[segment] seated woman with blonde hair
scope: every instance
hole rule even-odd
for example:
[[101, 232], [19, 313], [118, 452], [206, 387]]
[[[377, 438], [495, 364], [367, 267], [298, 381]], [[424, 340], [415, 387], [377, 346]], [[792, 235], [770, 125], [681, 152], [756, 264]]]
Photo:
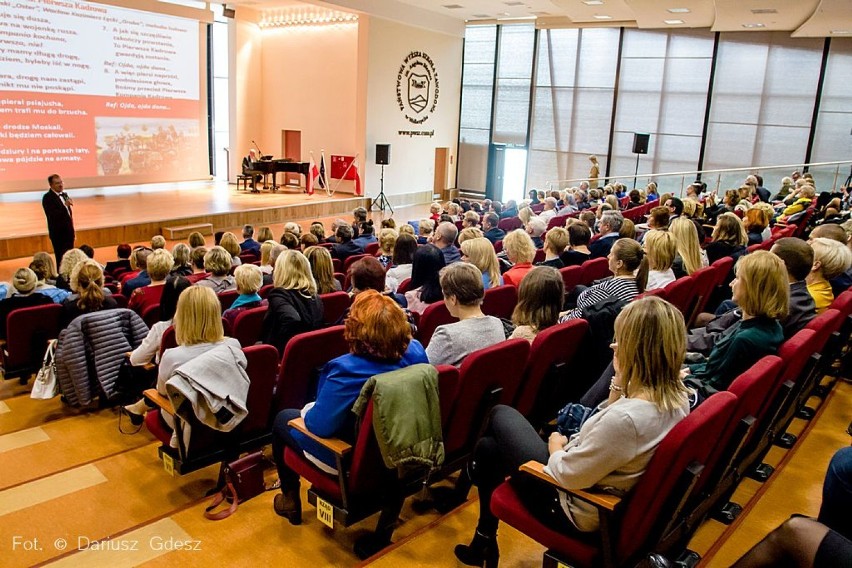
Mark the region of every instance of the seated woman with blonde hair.
[[746, 252], [746, 245], [748, 238], [742, 221], [733, 213], [726, 212], [719, 216], [712, 234], [712, 242], [706, 247], [706, 251], [709, 263], [713, 263], [721, 258], [728, 256], [732, 257], [736, 260]]
[[268, 301], [261, 298], [258, 293], [263, 283], [263, 275], [259, 267], [253, 264], [248, 264], [237, 267], [234, 275], [237, 290], [239, 294], [237, 298], [229, 308], [223, 312], [222, 318], [230, 324], [232, 328], [239, 314], [249, 309], [266, 306]]
[[305, 249], [304, 254], [308, 260], [310, 265], [312, 274], [316, 283], [318, 294], [325, 294], [342, 290], [342, 285], [334, 276], [333, 262], [330, 253], [327, 248], [318, 246], [313, 246]]
[[[157, 390], [162, 396], [167, 396], [166, 384], [179, 367], [198, 358], [219, 345], [227, 345], [235, 357], [236, 364], [245, 370], [247, 362], [237, 339], [225, 337], [221, 316], [221, 305], [216, 295], [210, 288], [191, 286], [179, 294], [173, 321], [175, 336], [178, 347], [168, 349], [163, 353], [158, 370]], [[170, 429], [174, 428], [175, 417], [162, 411], [160, 417]], [[173, 436], [171, 446], [177, 448], [177, 439]]]
[[838, 241], [824, 237], [812, 238], [809, 242], [814, 252], [814, 260], [812, 268], [806, 279], [808, 291], [815, 301], [817, 314], [824, 312], [834, 300], [834, 294], [829, 281], [847, 271], [852, 263], [852, 251], [844, 244]]
[[237, 237], [232, 232], [225, 232], [222, 237], [218, 245], [228, 252], [231, 257], [231, 266], [233, 267], [241, 265], [241, 260], [239, 257], [241, 250]]
[[672, 267], [677, 251], [677, 245], [675, 237], [668, 231], [658, 230], [653, 230], [646, 233], [644, 241], [644, 250], [647, 256], [649, 269], [647, 283], [645, 289], [650, 290], [662, 288], [675, 280], [675, 275]]
[[320, 437], [336, 437], [352, 442], [356, 424], [352, 408], [365, 382], [373, 376], [428, 361], [422, 345], [412, 337], [411, 329], [404, 312], [394, 300], [374, 290], [368, 290], [357, 295], [345, 323], [344, 335], [351, 351], [328, 362], [320, 372], [316, 401], [308, 404], [302, 409], [289, 409], [280, 411], [274, 421], [272, 446], [282, 491], [274, 497], [274, 509], [277, 515], [287, 518], [294, 525], [301, 524], [300, 475], [288, 467], [283, 459], [285, 447], [298, 451], [326, 472], [337, 474], [335, 457], [327, 450], [301, 433], [291, 430], [288, 424], [294, 418], [303, 417], [308, 431]]
[[555, 268], [544, 266], [537, 266], [531, 270], [523, 280], [518, 292], [518, 301], [512, 315], [512, 323], [516, 326], [510, 338], [521, 338], [532, 342], [540, 332], [552, 326], [557, 324], [564, 299], [564, 283], [560, 274]]
[[682, 315], [674, 306], [655, 296], [628, 304], [615, 320], [614, 355], [615, 375], [612, 380], [608, 399], [602, 409], [590, 417], [570, 439], [555, 431], [545, 443], [535, 428], [513, 408], [499, 404], [492, 410], [485, 433], [476, 445], [473, 457], [464, 473], [479, 487], [479, 520], [471, 544], [455, 546], [455, 555], [463, 564], [473, 566], [496, 566], [499, 558], [497, 543], [498, 518], [491, 512], [490, 502], [494, 490], [509, 477], [520, 499], [531, 514], [555, 531], [593, 533], [600, 529], [600, 521], [597, 508], [517, 471], [521, 465], [531, 460], [546, 464], [544, 471], [565, 488], [602, 490], [620, 496], [626, 495], [641, 478], [660, 443], [674, 426], [689, 414], [687, 391], [680, 378], [680, 364], [685, 354], [686, 332]]
[[503, 240], [503, 246], [509, 260], [514, 266], [503, 274], [503, 279], [506, 284], [519, 286], [525, 275], [533, 268], [532, 263], [535, 257], [536, 249], [531, 237], [524, 230], [518, 229], [509, 232]]
[[159, 305], [163, 290], [163, 286], [168, 276], [174, 265], [174, 260], [171, 254], [162, 247], [153, 251], [147, 258], [147, 271], [151, 281], [148, 285], [135, 289], [131, 295], [127, 307], [142, 315], [149, 306]]
[[671, 266], [676, 278], [690, 275], [700, 269], [709, 265], [706, 252], [700, 247], [698, 233], [694, 224], [690, 220], [683, 217], [677, 217], [670, 223], [669, 232], [675, 238], [677, 253]]
[[466, 240], [461, 244], [462, 261], [471, 263], [479, 269], [482, 275], [482, 280], [484, 289], [502, 286], [504, 282], [500, 270], [500, 265], [492, 244], [488, 239], [481, 236], [479, 237]]
[[60, 328], [63, 329], [78, 316], [85, 314], [108, 309], [114, 309], [118, 307], [116, 300], [110, 295], [106, 294], [103, 288], [104, 282], [104, 276], [103, 271], [99, 264], [93, 260], [88, 259], [76, 265], [70, 276], [70, 281], [72, 293], [62, 304], [63, 310], [60, 316]]
[[776, 353], [785, 337], [780, 321], [787, 317], [789, 300], [789, 285], [786, 266], [779, 257], [767, 251], [757, 251], [742, 257], [735, 266], [736, 276], [730, 285], [733, 294], [732, 298], [742, 311], [742, 318], [719, 335], [707, 359], [689, 365], [689, 375], [685, 383], [698, 391], [700, 401], [716, 392], [727, 389], [733, 380], [764, 356]]
[[213, 246], [203, 257], [204, 268], [210, 275], [197, 281], [196, 285], [210, 288], [217, 294], [225, 291], [234, 290], [236, 287], [235, 279], [230, 273], [232, 266], [232, 257], [230, 253], [221, 246]]
[[281, 356], [290, 339], [297, 334], [315, 330], [323, 327], [323, 304], [317, 293], [317, 287], [307, 259], [300, 251], [284, 250], [277, 259], [274, 274], [274, 287], [267, 297], [269, 308], [263, 321], [261, 335], [263, 343], [275, 346]]

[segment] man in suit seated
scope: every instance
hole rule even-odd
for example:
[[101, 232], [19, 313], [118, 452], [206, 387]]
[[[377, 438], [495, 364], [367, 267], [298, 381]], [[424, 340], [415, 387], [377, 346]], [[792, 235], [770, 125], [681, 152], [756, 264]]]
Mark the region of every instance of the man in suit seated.
[[601, 217], [599, 223], [600, 230], [599, 231], [600, 237], [588, 246], [592, 258], [606, 257], [609, 253], [615, 241], [619, 239], [619, 233], [623, 221], [623, 217], [621, 213], [617, 211], [605, 211]]
[[250, 149], [248, 155], [243, 158], [242, 163], [242, 174], [245, 175], [251, 176], [252, 180], [252, 192], [258, 192], [257, 184], [262, 178], [262, 172], [253, 168], [253, 163], [259, 160], [258, 159], [255, 149]]
[[242, 234], [244, 241], [240, 243], [240, 248], [242, 253], [249, 253], [254, 255], [259, 258], [260, 256], [260, 248], [261, 244], [253, 239], [254, 229], [252, 225], [247, 224], [243, 226]]

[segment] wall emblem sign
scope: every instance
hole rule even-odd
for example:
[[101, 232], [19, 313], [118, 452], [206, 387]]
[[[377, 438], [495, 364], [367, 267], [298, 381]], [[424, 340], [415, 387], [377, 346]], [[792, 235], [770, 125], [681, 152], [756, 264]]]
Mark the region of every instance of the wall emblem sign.
[[400, 110], [411, 124], [419, 125], [427, 121], [436, 108], [439, 96], [439, 77], [434, 63], [427, 53], [412, 50], [404, 59], [398, 70], [396, 85], [396, 98]]

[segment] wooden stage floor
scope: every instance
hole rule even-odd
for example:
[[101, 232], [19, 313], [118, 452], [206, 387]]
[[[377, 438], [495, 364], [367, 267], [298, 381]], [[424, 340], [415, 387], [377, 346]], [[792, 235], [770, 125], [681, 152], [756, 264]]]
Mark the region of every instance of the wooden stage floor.
[[[69, 190], [73, 202], [78, 245], [85, 243], [95, 247], [114, 245], [123, 242], [145, 241], [162, 232], [163, 227], [174, 227], [202, 223], [212, 223], [214, 231], [232, 229], [246, 224], [269, 225], [291, 220], [321, 218], [348, 214], [357, 206], [369, 207], [370, 199], [339, 192], [331, 196], [320, 190], [310, 197], [295, 188], [282, 188], [277, 193], [265, 192], [257, 194], [241, 191], [223, 181], [203, 181], [182, 183]], [[39, 193], [7, 194], [0, 197], [0, 260], [27, 256], [42, 250], [51, 250]]]

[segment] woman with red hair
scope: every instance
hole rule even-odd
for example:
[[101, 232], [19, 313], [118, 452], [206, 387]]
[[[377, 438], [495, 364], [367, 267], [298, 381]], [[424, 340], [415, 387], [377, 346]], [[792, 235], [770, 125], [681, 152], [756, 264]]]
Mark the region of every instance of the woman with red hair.
[[320, 374], [316, 401], [308, 404], [302, 409], [286, 409], [277, 414], [273, 429], [273, 454], [277, 467], [281, 484], [281, 494], [275, 496], [274, 509], [278, 515], [288, 518], [291, 524], [301, 524], [301, 505], [299, 493], [299, 475], [285, 464], [283, 457], [285, 447], [304, 452], [305, 456], [326, 472], [336, 475], [334, 456], [305, 435], [290, 429], [288, 425], [290, 420], [302, 416], [309, 431], [320, 437], [336, 437], [354, 442], [355, 418], [351, 410], [364, 384], [370, 377], [420, 363], [428, 363], [424, 348], [417, 340], [412, 339], [411, 327], [402, 308], [390, 298], [374, 290], [367, 290], [357, 294], [345, 323], [345, 338], [349, 345], [350, 353], [331, 360], [323, 368]]

